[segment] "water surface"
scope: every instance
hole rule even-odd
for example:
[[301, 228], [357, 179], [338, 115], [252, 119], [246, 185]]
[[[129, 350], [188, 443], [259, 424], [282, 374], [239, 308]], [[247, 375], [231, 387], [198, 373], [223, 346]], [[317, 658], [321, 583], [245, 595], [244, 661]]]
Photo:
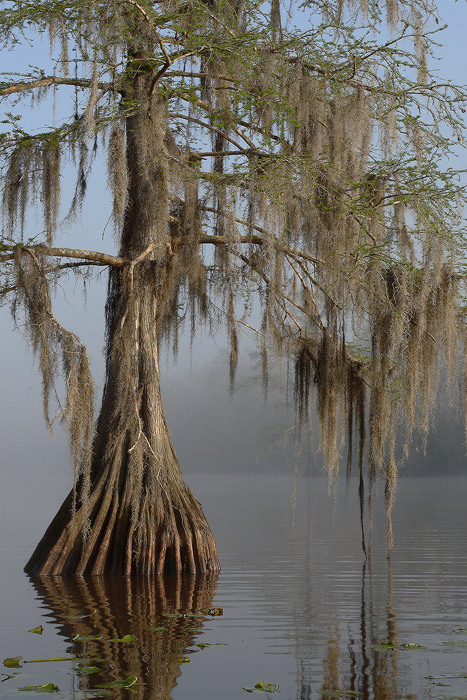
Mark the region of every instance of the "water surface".
[[[466, 514], [467, 478], [401, 478], [393, 514], [395, 547], [388, 562], [381, 492], [376, 495], [371, 540], [371, 561], [366, 561], [362, 551], [356, 484], [340, 484], [335, 496], [328, 494], [325, 478], [297, 479], [295, 490], [292, 477], [189, 476], [189, 482], [200, 499], [217, 540], [222, 567], [220, 576], [182, 582], [168, 579], [152, 585], [123, 580], [29, 580], [21, 570], [42, 532], [30, 523], [47, 524], [52, 496], [39, 488], [27, 502], [28, 517], [2, 493], [0, 517], [2, 577], [0, 658], [22, 656], [24, 660], [67, 656], [67, 661], [24, 664], [18, 669], [2, 668], [0, 698], [33, 697], [36, 693], [17, 689], [49, 682], [60, 688], [55, 697], [74, 698], [98, 697], [96, 686], [137, 676], [132, 688], [107, 690], [109, 697], [185, 700], [240, 700], [250, 695], [245, 691], [261, 681], [278, 685], [282, 700], [309, 700], [333, 697], [358, 697], [377, 700], [444, 698], [467, 698], [467, 591]], [[102, 670], [91, 675], [79, 671], [91, 665]], [[110, 640], [132, 635], [137, 639], [126, 643]], [[27, 631], [40, 625], [44, 628], [41, 636]]]

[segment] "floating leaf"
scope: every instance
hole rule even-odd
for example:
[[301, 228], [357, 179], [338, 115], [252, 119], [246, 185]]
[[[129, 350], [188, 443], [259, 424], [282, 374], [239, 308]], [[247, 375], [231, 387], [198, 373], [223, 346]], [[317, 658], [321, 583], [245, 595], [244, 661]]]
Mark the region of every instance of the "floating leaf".
[[115, 638], [107, 640], [110, 642], [114, 642], [131, 643], [137, 640], [135, 636], [131, 634], [128, 634], [121, 638]]
[[3, 678], [1, 682], [3, 682], [7, 680], [12, 679], [16, 676], [15, 675], [11, 675], [3, 673], [0, 675], [4, 675], [6, 677], [4, 678]]
[[404, 650], [411, 650], [422, 649], [426, 648], [417, 643], [407, 643], [397, 644], [392, 640], [386, 642], [372, 645], [373, 649], [385, 651]]
[[263, 681], [261, 681], [252, 688], [243, 687], [242, 689], [250, 693], [254, 693], [261, 692], [271, 693], [280, 692], [278, 684], [266, 683]]
[[466, 634], [467, 634], [467, 628], [458, 628], [453, 630], [455, 633]]
[[149, 631], [155, 632], [162, 631], [166, 631], [167, 629], [167, 628], [162, 626], [158, 626], [156, 627], [149, 627]]
[[94, 615], [95, 611], [91, 614], [87, 614], [71, 615], [62, 615], [63, 618], [68, 619], [80, 620], [92, 617]]
[[29, 686], [19, 687], [17, 691], [27, 691], [41, 693], [53, 693], [61, 691], [58, 686], [51, 683], [46, 683], [41, 685]]
[[187, 657], [182, 657], [178, 659], [177, 658], [176, 663], [189, 663], [190, 661], [191, 660]]
[[203, 650], [204, 648], [212, 646], [216, 646], [221, 645], [226, 646], [226, 644], [220, 643], [208, 643], [200, 642], [196, 644], [196, 646]]
[[39, 625], [38, 627], [28, 630], [28, 632], [41, 635], [43, 633], [43, 629], [42, 625]]
[[215, 607], [211, 608], [207, 611], [208, 616], [209, 615], [214, 616], [218, 616], [223, 615], [223, 608]]
[[52, 662], [65, 661], [69, 661], [74, 660], [74, 657], [55, 657], [53, 658], [47, 658], [28, 660], [23, 660], [23, 663], [35, 663]]
[[89, 634], [91, 635], [83, 635], [77, 634], [74, 638], [73, 636], [73, 641], [94, 641], [99, 640], [103, 638], [103, 635]]
[[105, 683], [99, 684], [95, 687], [100, 688], [128, 688], [134, 685], [137, 680], [137, 676], [128, 676], [126, 679], [107, 682]]
[[321, 694], [328, 697], [348, 697], [352, 698], [357, 697], [362, 697], [364, 693], [356, 691], [339, 689], [327, 690], [322, 689], [318, 692]]
[[86, 674], [86, 675], [103, 672], [102, 671], [102, 669], [96, 666], [86, 666], [76, 669], [77, 674]]
[[397, 650], [398, 649], [405, 650], [418, 649], [422, 649], [427, 648], [417, 643], [405, 643], [400, 645], [396, 645]]
[[463, 647], [467, 647], [467, 641], [443, 641], [442, 643], [446, 645], [456, 646]]
[[22, 656], [19, 656], [15, 657], [11, 657], [4, 659], [3, 663], [5, 667], [12, 668], [21, 668], [22, 666], [20, 662], [21, 662], [23, 657]]

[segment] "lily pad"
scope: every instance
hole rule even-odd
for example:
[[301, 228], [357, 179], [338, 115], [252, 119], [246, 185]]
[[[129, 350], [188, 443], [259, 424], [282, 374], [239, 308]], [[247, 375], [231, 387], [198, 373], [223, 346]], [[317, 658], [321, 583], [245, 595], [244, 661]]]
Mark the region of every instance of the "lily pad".
[[72, 641], [94, 641], [103, 639], [103, 635], [91, 634], [87, 635], [83, 635], [77, 634], [73, 639]]
[[389, 641], [378, 644], [371, 645], [373, 649], [384, 651], [393, 651], [398, 650], [398, 651], [423, 649], [427, 648], [417, 643], [410, 642], [408, 643], [396, 644], [394, 641], [390, 640]]
[[128, 634], [121, 638], [115, 638], [107, 640], [110, 642], [115, 642], [130, 643], [135, 642], [137, 638], [133, 635], [132, 634]]
[[112, 681], [100, 684], [95, 687], [104, 689], [109, 688], [129, 688], [134, 685], [137, 681], [137, 676], [129, 676], [125, 679]]
[[217, 646], [221, 645], [226, 646], [226, 644], [220, 643], [208, 643], [200, 642], [195, 645], [198, 647], [202, 650], [203, 650], [207, 647], [213, 646]]
[[50, 683], [44, 683], [46, 684], [39, 685], [19, 687], [17, 691], [25, 691], [41, 693], [55, 693], [60, 691], [60, 689], [57, 685]]
[[77, 669], [76, 670], [77, 673], [81, 675], [81, 674], [88, 675], [102, 672], [102, 669], [96, 666], [85, 666]]
[[38, 627], [28, 630], [29, 633], [39, 634], [40, 636], [43, 632], [43, 628], [44, 629], [42, 625], [39, 625]]
[[278, 684], [266, 683], [262, 681], [258, 683], [252, 688], [244, 687], [242, 689], [250, 693], [256, 693], [260, 692], [273, 693], [280, 692]]
[[19, 656], [15, 657], [9, 657], [5, 659], [4, 658], [3, 664], [5, 667], [10, 668], [21, 668], [22, 666], [21, 662], [23, 657], [22, 656]]
[[458, 629], [454, 629], [453, 632], [461, 634], [467, 634], [467, 628], [456, 628]]
[[42, 663], [53, 662], [66, 661], [70, 661], [74, 660], [74, 657], [54, 657], [52, 658], [33, 659], [31, 660], [24, 660], [23, 663]]

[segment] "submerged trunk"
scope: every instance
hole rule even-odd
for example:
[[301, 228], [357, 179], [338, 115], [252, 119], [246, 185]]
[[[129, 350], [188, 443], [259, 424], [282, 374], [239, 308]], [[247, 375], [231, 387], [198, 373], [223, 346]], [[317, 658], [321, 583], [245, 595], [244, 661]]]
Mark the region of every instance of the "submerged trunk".
[[25, 568], [28, 574], [57, 575], [113, 574], [150, 576], [154, 574], [216, 571], [219, 567], [214, 540], [200, 506], [183, 480], [168, 431], [161, 400], [158, 362], [159, 332], [172, 296], [172, 255], [168, 240], [168, 219], [167, 156], [164, 139], [162, 106], [153, 95], [148, 76], [136, 69], [132, 91], [142, 107], [126, 120], [128, 200], [122, 234], [121, 255], [130, 261], [125, 267], [111, 272], [107, 313], [107, 356], [106, 379], [101, 410], [97, 425], [91, 469], [81, 475], [78, 489], [69, 495]]
[[[160, 395], [153, 286], [143, 285], [135, 301], [131, 287], [131, 274], [127, 269], [114, 281], [113, 340], [107, 368], [107, 380], [95, 438], [93, 462], [88, 487], [85, 474], [81, 478], [80, 488], [84, 493], [83, 502], [74, 508], [74, 494], [70, 494], [44, 536], [26, 567], [27, 573], [48, 575], [93, 574], [149, 575], [185, 571], [192, 573], [217, 570], [219, 566], [213, 537], [199, 504], [183, 481], [166, 423]], [[146, 272], [151, 271], [151, 263], [141, 263]], [[133, 338], [132, 346], [128, 347], [129, 337]], [[142, 278], [146, 276], [142, 270], [138, 273]]]

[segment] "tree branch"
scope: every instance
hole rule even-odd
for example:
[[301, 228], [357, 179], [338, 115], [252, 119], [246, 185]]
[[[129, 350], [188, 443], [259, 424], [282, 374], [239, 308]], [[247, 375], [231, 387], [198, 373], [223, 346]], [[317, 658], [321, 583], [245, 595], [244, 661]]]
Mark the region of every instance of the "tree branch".
[[[46, 76], [36, 80], [19, 82], [0, 87], [0, 97], [34, 89], [45, 87], [52, 85], [61, 85], [87, 88], [91, 86], [91, 80], [74, 78], [62, 78], [55, 76]], [[98, 83], [98, 88], [104, 91], [119, 91], [110, 83]]]
[[106, 266], [108, 265], [117, 268], [121, 268], [126, 264], [132, 262], [121, 257], [114, 256], [96, 251], [83, 250], [79, 249], [59, 248], [49, 247], [42, 244], [32, 246], [23, 246], [15, 248], [13, 252], [0, 254], [0, 263], [9, 261], [14, 259], [18, 254], [23, 256], [33, 254], [41, 256], [80, 259]]

